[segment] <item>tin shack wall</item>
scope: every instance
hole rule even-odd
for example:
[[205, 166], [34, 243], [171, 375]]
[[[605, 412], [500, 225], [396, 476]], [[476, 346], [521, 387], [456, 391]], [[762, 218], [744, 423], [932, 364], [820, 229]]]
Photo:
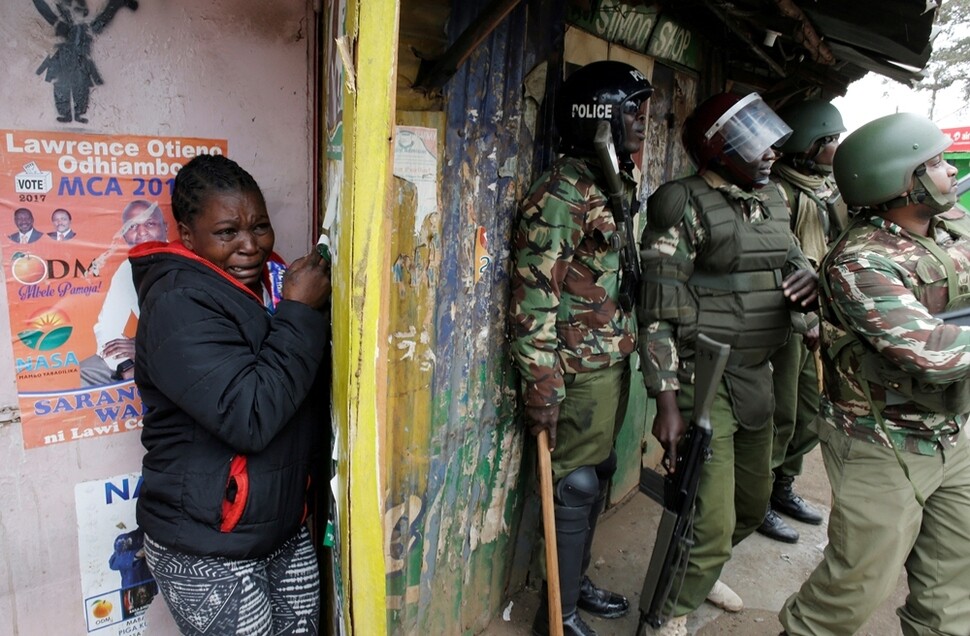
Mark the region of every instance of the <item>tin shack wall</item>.
[[[60, 40], [35, 6], [45, 4], [52, 10], [71, 2], [11, 0], [0, 3], [0, 84], [3, 88], [0, 129], [227, 139], [228, 154], [250, 170], [262, 187], [276, 228], [276, 249], [288, 260], [304, 254], [311, 240], [312, 138], [309, 50], [313, 24], [312, 3], [302, 0], [267, 3], [260, 0], [178, 0], [137, 2], [137, 10], [121, 9], [108, 26], [96, 34], [90, 52], [103, 83], [92, 87], [88, 123], [56, 121], [51, 84], [35, 72]], [[15, 369], [5, 287], [0, 285], [0, 586], [0, 633], [14, 635], [85, 634], [86, 626], [80, 579], [75, 485], [140, 472], [142, 450], [137, 430], [25, 449], [19, 418]], [[134, 633], [161, 635], [177, 633], [160, 598], [148, 610], [148, 628]], [[108, 4], [107, 0], [88, 0], [89, 22]], [[13, 197], [12, 183], [0, 183], [0, 199]], [[13, 230], [11, 217], [0, 218], [4, 237]]]
[[[392, 270], [389, 351], [388, 483], [384, 526], [386, 553], [389, 633], [471, 634], [482, 630], [500, 611], [509, 585], [522, 585], [530, 547], [517, 545], [518, 529], [526, 506], [532, 462], [522, 456], [535, 449], [517, 422], [516, 381], [509, 359], [506, 329], [510, 232], [518, 201], [533, 179], [537, 106], [545, 87], [544, 63], [562, 51], [563, 9], [538, 6], [551, 3], [520, 3], [476, 49], [440, 92], [422, 93], [411, 89], [419, 63], [409, 48], [438, 55], [491, 3], [478, 1], [441, 3], [403, 2], [398, 93], [398, 127], [396, 156], [412, 152], [418, 134], [437, 159], [432, 212], [422, 207], [423, 187], [416, 179], [398, 178], [393, 195]], [[527, 78], [537, 68], [532, 99], [528, 97]], [[535, 512], [526, 524], [535, 531]]]

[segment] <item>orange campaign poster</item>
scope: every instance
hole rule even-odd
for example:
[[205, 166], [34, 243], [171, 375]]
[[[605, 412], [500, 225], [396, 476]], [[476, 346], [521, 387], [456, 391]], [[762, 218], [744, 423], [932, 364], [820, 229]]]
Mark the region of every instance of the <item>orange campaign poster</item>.
[[133, 381], [134, 337], [139, 312], [127, 254], [129, 247], [150, 240], [173, 240], [177, 234], [170, 208], [170, 195], [179, 167], [198, 154], [227, 154], [227, 140], [169, 137], [95, 135], [58, 132], [0, 130], [0, 247], [8, 301], [14, 359], [25, 448], [31, 448], [138, 430], [142, 424], [142, 404]]

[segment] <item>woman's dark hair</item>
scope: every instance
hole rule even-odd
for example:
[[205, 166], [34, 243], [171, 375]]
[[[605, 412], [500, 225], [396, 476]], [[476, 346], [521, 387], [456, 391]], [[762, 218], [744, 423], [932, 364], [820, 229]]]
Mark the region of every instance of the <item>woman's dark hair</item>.
[[176, 221], [190, 225], [201, 212], [206, 199], [212, 194], [218, 192], [248, 192], [256, 195], [266, 205], [261, 190], [252, 176], [234, 161], [224, 156], [203, 154], [195, 157], [182, 167], [176, 176], [171, 198], [173, 215]]

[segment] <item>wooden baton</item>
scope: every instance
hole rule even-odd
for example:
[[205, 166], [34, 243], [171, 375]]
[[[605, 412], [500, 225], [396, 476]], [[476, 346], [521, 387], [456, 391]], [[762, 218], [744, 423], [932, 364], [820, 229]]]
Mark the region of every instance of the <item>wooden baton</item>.
[[549, 632], [550, 636], [563, 636], [563, 624], [555, 522], [552, 480], [551, 457], [548, 431], [543, 429], [537, 437], [542, 514], [545, 544], [546, 568], [546, 575], [548, 596]]

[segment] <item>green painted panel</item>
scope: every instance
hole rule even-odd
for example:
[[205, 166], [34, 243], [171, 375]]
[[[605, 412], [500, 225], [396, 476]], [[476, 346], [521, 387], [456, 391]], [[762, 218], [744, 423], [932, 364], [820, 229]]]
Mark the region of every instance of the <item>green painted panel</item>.
[[[642, 376], [639, 370], [635, 370], [632, 376], [629, 402], [624, 423], [617, 438], [616, 445], [618, 460], [618, 468], [611, 482], [608, 505], [612, 505], [624, 499], [638, 488], [642, 458], [645, 450], [649, 461], [658, 455], [659, 445], [651, 434], [652, 423], [656, 411], [654, 400], [648, 397], [643, 385]], [[634, 370], [638, 365], [638, 356], [634, 353], [631, 359]]]
[[692, 32], [667, 18], [662, 17], [653, 32], [647, 50], [648, 54], [660, 60], [677, 64], [695, 70], [700, 70], [702, 63], [702, 50], [698, 40]]
[[646, 52], [658, 17], [656, 8], [640, 5], [631, 5], [615, 0], [603, 0], [597, 3], [592, 3], [590, 9], [585, 10], [574, 5], [570, 7], [567, 16], [568, 22], [607, 41], [619, 44], [638, 52]]
[[601, 0], [590, 4], [588, 8], [571, 5], [567, 14], [567, 22], [606, 41], [624, 46], [632, 50], [646, 54], [659, 60], [699, 71], [703, 62], [702, 46], [692, 32], [660, 14], [656, 6], [632, 5], [616, 0]]

